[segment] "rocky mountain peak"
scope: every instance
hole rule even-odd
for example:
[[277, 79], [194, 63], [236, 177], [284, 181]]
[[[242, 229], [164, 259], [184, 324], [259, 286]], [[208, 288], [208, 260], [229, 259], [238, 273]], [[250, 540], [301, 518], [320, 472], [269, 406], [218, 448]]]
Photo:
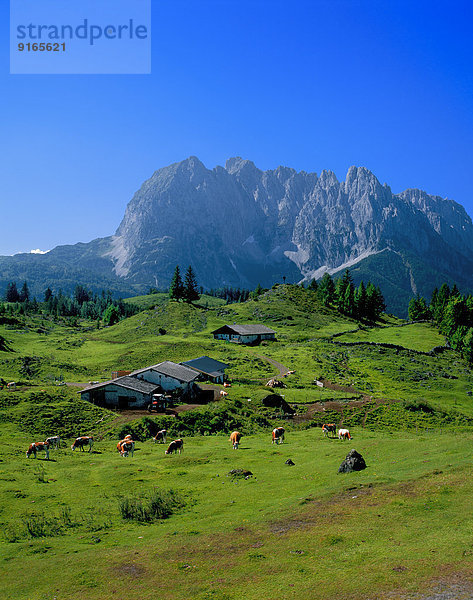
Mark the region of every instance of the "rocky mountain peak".
[[168, 286], [176, 264], [184, 268], [191, 263], [201, 285], [207, 288], [229, 286], [252, 288], [258, 284], [269, 286], [285, 277], [288, 282], [307, 280], [350, 267], [353, 275], [381, 285], [390, 306], [406, 306], [412, 292], [427, 295], [444, 281], [454, 281], [468, 291], [473, 274], [473, 223], [460, 204], [417, 190], [408, 190], [396, 195], [367, 168], [351, 166], [344, 181], [340, 182], [332, 171], [324, 170], [319, 176], [282, 166], [262, 172], [250, 161], [237, 156], [229, 159], [224, 166], [210, 170], [194, 155], [185, 160], [157, 170], [141, 187], [129, 202], [123, 219], [114, 236], [79, 246], [54, 249], [42, 257], [10, 258], [20, 271], [8, 270], [8, 281], [25, 278], [21, 260], [35, 262], [28, 280], [34, 281], [47, 263], [51, 268], [40, 283], [40, 292], [56, 276], [59, 257], [66, 277], [88, 284], [79, 275], [91, 265], [97, 265], [109, 288], [114, 280], [121, 289], [127, 285], [132, 290], [152, 285], [162, 289]]

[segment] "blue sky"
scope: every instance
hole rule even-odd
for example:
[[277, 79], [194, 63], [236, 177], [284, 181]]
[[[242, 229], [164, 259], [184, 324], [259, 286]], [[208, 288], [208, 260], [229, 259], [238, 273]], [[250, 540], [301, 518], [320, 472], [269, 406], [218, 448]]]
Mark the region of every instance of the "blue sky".
[[473, 143], [473, 3], [465, 1], [343, 0], [152, 0], [152, 75], [9, 75], [8, 3], [3, 3], [0, 12], [3, 45], [0, 60], [1, 155], [0, 170], [0, 255], [93, 239], [114, 233], [134, 192], [156, 169], [196, 154], [209, 169], [235, 155], [251, 159], [261, 169], [275, 168], [280, 164], [307, 171], [332, 170], [343, 180], [350, 165], [365, 166], [396, 193], [413, 186], [458, 201], [473, 215], [472, 173]]

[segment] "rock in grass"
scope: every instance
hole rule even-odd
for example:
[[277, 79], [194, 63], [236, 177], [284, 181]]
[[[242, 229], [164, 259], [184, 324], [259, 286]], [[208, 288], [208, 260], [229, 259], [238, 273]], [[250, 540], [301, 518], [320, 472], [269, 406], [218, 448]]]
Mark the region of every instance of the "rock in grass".
[[247, 479], [249, 477], [253, 475], [251, 471], [243, 469], [234, 469], [229, 472], [227, 476], [231, 477], [232, 479], [237, 478], [243, 478]]
[[356, 450], [352, 449], [347, 455], [345, 459], [341, 464], [338, 470], [339, 473], [346, 473], [354, 471], [360, 471], [366, 468], [366, 464], [361, 454], [359, 454]]

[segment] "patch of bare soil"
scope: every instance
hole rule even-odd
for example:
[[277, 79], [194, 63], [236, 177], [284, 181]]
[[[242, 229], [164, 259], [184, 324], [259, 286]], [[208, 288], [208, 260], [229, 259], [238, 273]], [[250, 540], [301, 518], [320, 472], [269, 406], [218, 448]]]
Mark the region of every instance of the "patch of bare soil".
[[332, 524], [338, 519], [345, 519], [351, 507], [347, 504], [357, 497], [358, 503], [362, 498], [371, 496], [373, 492], [373, 487], [360, 485], [349, 487], [341, 492], [323, 500], [315, 500], [310, 497], [301, 500], [301, 507], [297, 514], [281, 520], [272, 522], [269, 525], [270, 532], [277, 535], [283, 535], [295, 530], [312, 527], [326, 523]]
[[116, 575], [124, 575], [129, 577], [135, 579], [142, 577], [146, 574], [146, 569], [142, 566], [138, 564], [134, 563], [120, 563], [122, 564], [115, 565], [113, 569]]
[[[457, 572], [422, 584], [423, 591], [412, 594], [406, 594], [402, 592], [393, 592], [385, 596], [385, 600], [472, 600], [473, 596], [473, 581], [471, 573], [461, 573]], [[375, 598], [370, 598], [366, 600], [375, 600]]]

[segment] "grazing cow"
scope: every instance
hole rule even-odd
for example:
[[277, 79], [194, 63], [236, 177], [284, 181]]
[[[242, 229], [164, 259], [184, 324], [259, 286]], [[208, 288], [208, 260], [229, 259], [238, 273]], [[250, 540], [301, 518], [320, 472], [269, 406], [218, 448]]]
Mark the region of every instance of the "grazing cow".
[[231, 443], [232, 441], [233, 449], [238, 449], [239, 445], [242, 435], [240, 432], [236, 431], [235, 431], [231, 433], [230, 438]]
[[323, 424], [322, 427], [322, 431], [325, 437], [327, 437], [329, 433], [333, 433], [331, 434], [336, 435], [336, 425], [332, 423], [328, 424]]
[[82, 436], [77, 438], [71, 446], [71, 448], [73, 451], [77, 448], [78, 448], [82, 451], [84, 451], [84, 446], [89, 446], [89, 453], [91, 452], [94, 441], [92, 436]]
[[165, 429], [164, 429], [157, 432], [156, 436], [153, 437], [155, 443], [160, 443], [158, 442], [165, 443], [166, 443], [167, 430]]
[[135, 455], [134, 454], [135, 443], [132, 439], [127, 437], [123, 440], [119, 441], [117, 444], [117, 449], [120, 453], [122, 457], [127, 457], [131, 452], [131, 456]]
[[351, 437], [350, 433], [348, 429], [339, 429], [338, 432], [338, 436], [339, 440], [351, 439]]
[[220, 397], [223, 397], [228, 396], [228, 392], [227, 392], [223, 390], [221, 390], [220, 393]]
[[52, 448], [58, 449], [60, 445], [60, 436], [58, 435], [50, 437], [49, 436], [46, 440], [46, 443], [48, 443], [49, 447]]
[[14, 390], [16, 389], [16, 382], [11, 382], [7, 383], [7, 389]]
[[224, 382], [223, 384], [225, 388], [227, 388], [231, 387], [231, 384], [227, 382]]
[[183, 452], [183, 441], [182, 439], [178, 439], [173, 441], [169, 444], [168, 448], [165, 452], [166, 455], [179, 452], [180, 455], [182, 450]]
[[37, 442], [35, 443], [31, 443], [26, 453], [26, 457], [29, 458], [33, 453], [35, 459], [36, 457], [37, 452], [44, 451], [46, 455], [46, 459], [49, 460], [49, 444], [46, 442]]
[[279, 428], [275, 428], [272, 432], [272, 444], [277, 443], [275, 444], [283, 443], [284, 441], [285, 429], [282, 427], [277, 427]]

